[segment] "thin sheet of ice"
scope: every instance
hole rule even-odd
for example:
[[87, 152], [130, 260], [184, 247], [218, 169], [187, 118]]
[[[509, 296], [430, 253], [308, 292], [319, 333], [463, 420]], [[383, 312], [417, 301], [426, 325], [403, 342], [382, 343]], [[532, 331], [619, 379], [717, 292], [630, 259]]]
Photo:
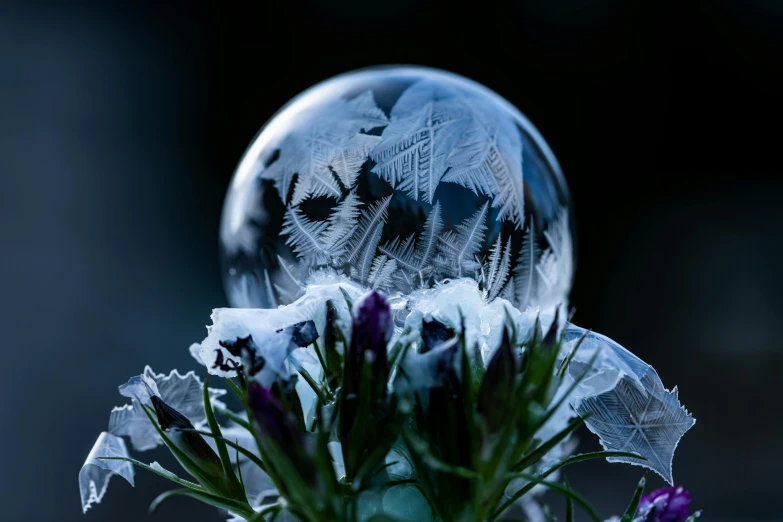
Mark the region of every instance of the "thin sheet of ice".
[[430, 289], [417, 290], [408, 296], [406, 307], [409, 313], [405, 321], [405, 326], [415, 332], [420, 331], [422, 319], [428, 316], [453, 327], [458, 327], [462, 316], [465, 321], [466, 339], [469, 346], [479, 345], [483, 361], [486, 365], [500, 342], [503, 329], [510, 317], [524, 338], [534, 325], [537, 317], [545, 332], [549, 327], [554, 317], [554, 309], [542, 310], [535, 308], [529, 308], [522, 312], [506, 299], [498, 298], [488, 302], [484, 299], [476, 281], [469, 278], [461, 278], [442, 283]]
[[[131, 378], [127, 383], [119, 387], [120, 394], [132, 399], [132, 403], [119, 407], [115, 407], [110, 413], [109, 432], [116, 435], [129, 437], [133, 448], [138, 451], [145, 451], [157, 447], [161, 442], [159, 435], [139, 404], [138, 400], [145, 404], [149, 404], [151, 395], [157, 396], [186, 417], [197, 427], [202, 426], [206, 420], [202, 400], [203, 383], [192, 370], [184, 375], [174, 370], [168, 374], [156, 374], [148, 365], [142, 374]], [[213, 405], [223, 405], [218, 399], [227, 392], [223, 390], [210, 388], [209, 392]]]
[[134, 470], [132, 465], [128, 462], [116, 460], [102, 460], [101, 457], [129, 457], [124, 439], [106, 432], [101, 432], [79, 473], [79, 484], [82, 506], [84, 514], [94, 503], [100, 503], [106, 492], [110, 479], [115, 475], [120, 476], [134, 486]]
[[326, 301], [331, 300], [337, 309], [340, 325], [347, 336], [350, 332], [350, 316], [341, 288], [355, 300], [363, 293], [363, 289], [345, 278], [327, 274], [317, 278], [308, 286], [304, 295], [293, 303], [276, 309], [214, 309], [212, 316], [212, 325], [208, 327], [208, 335], [198, 349], [191, 347], [191, 353], [213, 374], [232, 378], [236, 372], [214, 367], [219, 352], [225, 362], [232, 361], [236, 364], [243, 363], [221, 346], [221, 342], [234, 342], [239, 338], [244, 338], [251, 335], [265, 362], [264, 367], [257, 378], [260, 382], [270, 384], [276, 375], [286, 378], [291, 374], [287, 362], [292, 349], [290, 336], [283, 335], [282, 329], [304, 321], [313, 320], [319, 336], [324, 334]]
[[[612, 340], [600, 334], [588, 332], [567, 372], [572, 379], [582, 374], [591, 360], [596, 357], [592, 367], [587, 370], [586, 377], [578, 386], [568, 401], [580, 416], [587, 416], [586, 424], [590, 430], [598, 436], [603, 447], [608, 451], [619, 451], [641, 454], [646, 460], [621, 457], [606, 459], [612, 462], [624, 462], [649, 468], [659, 474], [669, 483], [673, 484], [672, 463], [675, 450], [681, 438], [694, 424], [695, 420], [679, 402], [677, 388], [670, 391], [665, 388], [654, 368]], [[562, 356], [566, 355], [587, 331], [570, 323], [565, 333]]]

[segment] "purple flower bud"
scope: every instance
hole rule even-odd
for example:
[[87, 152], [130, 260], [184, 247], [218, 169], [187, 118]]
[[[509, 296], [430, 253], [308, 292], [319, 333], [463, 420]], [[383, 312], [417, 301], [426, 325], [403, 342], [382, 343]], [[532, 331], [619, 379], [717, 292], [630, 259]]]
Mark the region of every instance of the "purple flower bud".
[[[304, 428], [298, 424], [293, 414], [287, 411], [283, 403], [273, 389], [265, 388], [257, 382], [250, 382], [248, 388], [248, 400], [259, 434], [258, 440], [270, 460], [269, 464], [279, 473], [285, 473], [285, 469], [295, 471], [303, 483], [313, 488], [318, 479], [315, 464], [309, 453]], [[285, 484], [282, 492], [286, 492]]]
[[[373, 431], [377, 421], [376, 416], [382, 416], [383, 405], [386, 398], [386, 391], [389, 375], [387, 348], [394, 328], [391, 310], [385, 295], [373, 290], [354, 303], [352, 337], [345, 357], [344, 374], [340, 402], [340, 421], [339, 430], [347, 476], [352, 478], [369, 451], [368, 447], [375, 438]], [[359, 415], [360, 405], [364, 411], [370, 411], [369, 415]]]
[[495, 352], [488, 365], [482, 381], [478, 397], [478, 411], [485, 419], [489, 433], [496, 433], [507, 419], [519, 365], [516, 355], [512, 346], [508, 331], [504, 327], [501, 343]]
[[267, 437], [278, 444], [286, 446], [292, 444], [302, 444], [302, 431], [298, 429], [294, 420], [285, 409], [279, 398], [275, 396], [272, 390], [265, 388], [256, 382], [251, 382], [248, 387], [249, 404], [260, 430], [262, 437]]
[[355, 303], [353, 308], [354, 322], [352, 340], [352, 344], [358, 343], [361, 350], [375, 350], [382, 345], [385, 353], [386, 346], [390, 340], [394, 330], [393, 319], [389, 303], [385, 296], [377, 291], [372, 291], [362, 297]]
[[678, 487], [664, 487], [656, 490], [649, 494], [642, 497], [637, 510], [637, 517], [641, 518], [644, 522], [684, 522], [689, 516], [689, 512], [688, 507], [691, 501], [689, 492], [679, 485]]
[[394, 327], [390, 306], [385, 296], [377, 291], [372, 291], [361, 298], [354, 304], [352, 337], [346, 361], [346, 372], [344, 386], [349, 388], [348, 392], [354, 393], [358, 392], [358, 385], [365, 363], [370, 363], [371, 371], [376, 387], [376, 391], [380, 393], [385, 389], [388, 378], [387, 346], [393, 333]]
[[172, 444], [188, 458], [183, 460], [177, 455], [175, 455], [185, 469], [210, 491], [218, 492], [224, 494], [231, 491], [225, 481], [222, 464], [218, 456], [201, 435], [192, 431], [194, 427], [190, 420], [153, 394], [150, 399], [154, 408], [160, 428], [165, 431]]

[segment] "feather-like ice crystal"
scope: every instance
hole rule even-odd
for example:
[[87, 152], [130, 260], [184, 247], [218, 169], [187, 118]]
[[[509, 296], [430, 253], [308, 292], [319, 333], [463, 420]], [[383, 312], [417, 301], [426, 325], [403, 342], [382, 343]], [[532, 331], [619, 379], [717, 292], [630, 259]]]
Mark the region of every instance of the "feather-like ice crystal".
[[668, 483], [673, 484], [672, 465], [673, 456], [680, 439], [694, 424], [696, 419], [680, 404], [676, 387], [670, 391], [665, 388], [655, 369], [609, 338], [593, 332], [586, 333], [583, 329], [570, 324], [565, 334], [564, 353], [574, 346], [582, 336], [586, 336], [579, 347], [569, 370], [570, 376], [580, 375], [591, 360], [596, 357], [593, 364], [571, 398], [571, 404], [580, 416], [587, 416], [586, 423], [589, 429], [598, 436], [605, 450], [635, 453], [643, 456], [645, 460], [622, 457], [607, 458], [611, 462], [624, 462], [649, 468], [663, 477]]
[[323, 82], [294, 99], [262, 129], [239, 164], [227, 196], [221, 231], [228, 295], [234, 306], [276, 308], [300, 298], [313, 278], [325, 272], [347, 277], [359, 285], [393, 294], [428, 289], [450, 278], [470, 278], [480, 283], [483, 299], [489, 302], [501, 296], [521, 309], [557, 307], [567, 297], [573, 273], [573, 253], [568, 190], [555, 158], [531, 123], [505, 100], [485, 87], [453, 74], [426, 68], [401, 67], [358, 71]]

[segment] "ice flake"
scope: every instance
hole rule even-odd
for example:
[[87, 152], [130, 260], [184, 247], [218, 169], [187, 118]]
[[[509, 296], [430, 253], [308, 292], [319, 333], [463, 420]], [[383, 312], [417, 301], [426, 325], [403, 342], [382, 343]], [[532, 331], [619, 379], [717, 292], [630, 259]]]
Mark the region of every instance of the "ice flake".
[[361, 167], [371, 149], [380, 141], [379, 137], [360, 133], [387, 124], [386, 115], [376, 106], [371, 92], [367, 91], [350, 100], [339, 100], [329, 106], [307, 114], [308, 124], [300, 126], [305, 131], [291, 133], [280, 143], [280, 157], [261, 173], [261, 178], [273, 181], [283, 202], [290, 202], [288, 197], [295, 175], [297, 180], [290, 203], [296, 205], [311, 197], [326, 196], [338, 198], [342, 195], [338, 179], [348, 188], [352, 186]]
[[79, 473], [79, 484], [82, 506], [84, 514], [93, 504], [100, 503], [106, 492], [110, 480], [115, 474], [121, 477], [134, 486], [134, 468], [129, 462], [116, 460], [103, 460], [102, 457], [118, 457], [129, 458], [128, 452], [124, 440], [117, 436], [107, 432], [101, 432]]
[[[601, 444], [606, 450], [637, 453], [644, 457], [645, 461], [624, 457], [607, 458], [610, 462], [624, 462], [650, 468], [672, 485], [672, 462], [675, 450], [680, 439], [694, 424], [695, 420], [679, 402], [677, 388], [670, 391], [665, 388], [655, 370], [649, 365], [621, 346], [605, 336], [590, 331], [582, 342], [569, 369], [569, 375], [573, 377], [581, 373], [593, 356], [597, 358], [569, 401], [581, 417], [590, 414], [585, 421], [588, 428], [599, 437]], [[563, 349], [565, 354], [586, 331], [573, 325], [568, 325]]]

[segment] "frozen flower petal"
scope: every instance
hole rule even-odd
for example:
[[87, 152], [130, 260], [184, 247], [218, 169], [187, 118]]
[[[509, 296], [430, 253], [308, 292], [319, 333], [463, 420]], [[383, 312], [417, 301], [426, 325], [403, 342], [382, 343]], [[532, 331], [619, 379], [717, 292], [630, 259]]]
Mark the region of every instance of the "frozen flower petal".
[[231, 378], [236, 375], [235, 368], [249, 366], [245, 372], [253, 375], [254, 379], [267, 387], [277, 378], [288, 379], [290, 372], [287, 362], [288, 357], [294, 349], [310, 343], [325, 330], [326, 301], [331, 299], [336, 308], [339, 326], [347, 336], [350, 332], [350, 319], [343, 291], [355, 299], [361, 294], [361, 288], [343, 278], [323, 276], [307, 287], [305, 295], [289, 305], [276, 309], [214, 309], [212, 316], [213, 325], [208, 328], [208, 336], [201, 344], [199, 355], [210, 373]]
[[[133, 399], [132, 404], [114, 408], [110, 415], [109, 432], [115, 435], [126, 436], [130, 438], [133, 448], [138, 451], [144, 451], [156, 448], [161, 442], [159, 436], [137, 401], [141, 400], [144, 404], [151, 404], [150, 400], [152, 396], [162, 398], [166, 403], [186, 417], [197, 427], [203, 425], [206, 420], [202, 402], [202, 381], [192, 371], [182, 375], [175, 370], [167, 374], [156, 374], [148, 365], [141, 375], [133, 377], [125, 384], [120, 387], [120, 394]], [[225, 394], [225, 390], [209, 389], [213, 405], [222, 405], [218, 398]]]
[[106, 432], [101, 432], [79, 473], [79, 483], [82, 506], [84, 513], [94, 504], [100, 503], [106, 491], [111, 477], [115, 475], [120, 476], [134, 486], [134, 468], [129, 462], [116, 460], [102, 460], [102, 457], [129, 457], [124, 439]]
[[[694, 425], [695, 420], [679, 402], [676, 387], [671, 391], [667, 390], [652, 367], [612, 340], [599, 334], [588, 332], [583, 340], [569, 369], [569, 376], [574, 377], [587, 370], [586, 376], [569, 399], [572, 406], [582, 416], [590, 415], [585, 422], [589, 429], [598, 436], [605, 450], [638, 453], [647, 460], [642, 460], [625, 457], [607, 458], [611, 462], [624, 462], [649, 468], [662, 476], [667, 482], [672, 483], [672, 461], [679, 439]], [[584, 329], [568, 324], [562, 353], [567, 353], [585, 333]], [[586, 367], [594, 356], [592, 367]]]

